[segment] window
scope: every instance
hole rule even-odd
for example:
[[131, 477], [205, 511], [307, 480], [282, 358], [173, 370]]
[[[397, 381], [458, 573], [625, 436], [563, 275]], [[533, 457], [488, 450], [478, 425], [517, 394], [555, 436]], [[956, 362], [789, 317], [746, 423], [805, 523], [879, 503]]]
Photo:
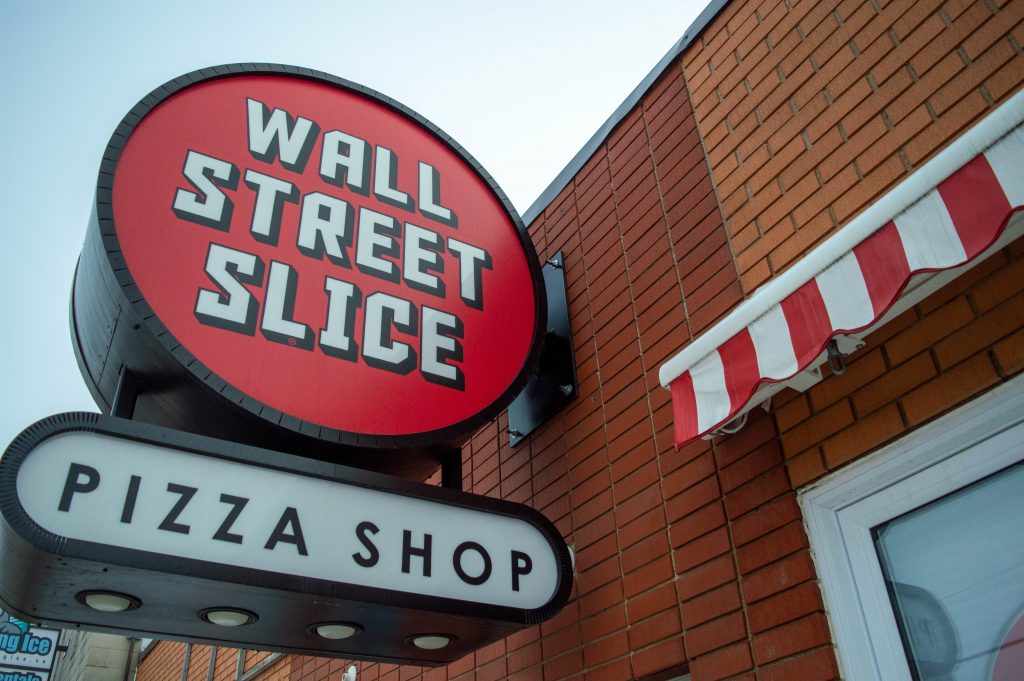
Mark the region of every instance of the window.
[[1024, 662], [1024, 501], [1024, 379], [1018, 378], [799, 493], [844, 678], [884, 681], [959, 681], [970, 679], [1009, 681]]

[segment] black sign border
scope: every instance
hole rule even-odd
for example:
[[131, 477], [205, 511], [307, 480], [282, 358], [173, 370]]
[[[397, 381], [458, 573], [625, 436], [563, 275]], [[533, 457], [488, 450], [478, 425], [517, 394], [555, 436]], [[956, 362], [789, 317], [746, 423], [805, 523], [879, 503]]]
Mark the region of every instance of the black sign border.
[[[233, 407], [240, 407], [269, 426], [280, 427], [299, 435], [333, 443], [358, 447], [387, 448], [415, 447], [452, 443], [490, 421], [509, 405], [536, 371], [542, 348], [547, 316], [543, 275], [536, 251], [520, 216], [502, 189], [477, 160], [456, 141], [424, 117], [401, 103], [370, 88], [318, 70], [275, 63], [234, 63], [199, 69], [176, 78], [155, 89], [135, 105], [114, 131], [105, 150], [98, 174], [95, 210], [104, 252], [123, 295], [145, 328], [167, 353], [167, 358], [191, 374], [214, 393], [224, 397]], [[261, 74], [291, 77], [313, 81], [342, 89], [380, 104], [402, 115], [445, 144], [467, 164], [490, 189], [512, 222], [529, 269], [534, 291], [534, 335], [527, 358], [509, 387], [492, 403], [471, 417], [438, 429], [407, 434], [379, 435], [345, 431], [303, 420], [275, 409], [229, 383], [208, 368], [171, 334], [146, 301], [128, 268], [120, 248], [113, 217], [113, 187], [115, 172], [120, 156], [134, 129], [150, 111], [175, 94], [197, 84], [236, 76]], [[92, 380], [81, 356], [76, 326], [72, 317], [73, 343], [83, 375], [94, 397], [101, 405], [106, 401]]]
[[[71, 412], [47, 417], [28, 427], [13, 440], [0, 460], [0, 514], [17, 534], [34, 547], [51, 555], [161, 573], [165, 573], [292, 593], [441, 613], [463, 615], [484, 620], [530, 625], [546, 621], [562, 610], [568, 602], [572, 588], [573, 568], [568, 549], [557, 529], [543, 514], [524, 504], [452, 490], [335, 464], [93, 413]], [[40, 527], [24, 510], [17, 493], [17, 476], [21, 465], [33, 449], [51, 437], [70, 432], [96, 433], [196, 454], [235, 463], [352, 485], [397, 495], [514, 518], [532, 525], [547, 541], [556, 559], [558, 583], [550, 600], [540, 608], [524, 609], [350, 584], [126, 548], [64, 537]]]

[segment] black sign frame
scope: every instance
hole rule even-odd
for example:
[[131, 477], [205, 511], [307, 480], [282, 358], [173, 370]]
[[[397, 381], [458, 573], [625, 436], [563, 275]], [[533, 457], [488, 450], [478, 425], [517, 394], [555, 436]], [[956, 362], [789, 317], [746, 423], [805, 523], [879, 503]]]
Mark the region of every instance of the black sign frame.
[[[400, 103], [372, 89], [320, 71], [288, 65], [261, 63], [238, 63], [200, 69], [171, 80], [151, 92], [132, 108], [115, 130], [107, 146], [98, 173], [96, 198], [73, 286], [71, 320], [73, 345], [82, 375], [97, 405], [108, 411], [115, 394], [120, 367], [127, 367], [141, 382], [137, 419], [160, 425], [309, 456], [420, 479], [436, 467], [446, 447], [461, 444], [467, 436], [502, 412], [534, 375], [540, 360], [547, 316], [544, 280], [536, 251], [519, 214], [492, 176], [456, 141], [424, 117]], [[198, 84], [232, 77], [263, 74], [309, 80], [353, 93], [397, 112], [451, 149], [489, 188], [513, 224], [529, 270], [534, 290], [534, 333], [529, 352], [512, 383], [492, 403], [471, 417], [435, 430], [409, 434], [379, 435], [342, 431], [285, 414], [239, 390], [206, 367], [161, 322], [137, 286], [121, 252], [113, 217], [113, 187], [116, 165], [133, 131], [150, 111], [177, 93]]]
[[[61, 628], [77, 627], [135, 635], [248, 647], [284, 652], [427, 665], [445, 664], [516, 631], [554, 616], [568, 601], [572, 587], [573, 568], [568, 549], [555, 526], [536, 510], [521, 504], [403, 480], [371, 472], [92, 413], [66, 413], [45, 418], [26, 429], [11, 443], [0, 462], [0, 599], [6, 609], [27, 620]], [[524, 609], [361, 586], [154, 553], [62, 537], [45, 530], [28, 516], [17, 494], [17, 471], [33, 449], [50, 437], [76, 431], [96, 433], [263, 468], [323, 479], [518, 519], [536, 528], [549, 543], [558, 567], [557, 588], [548, 603], [537, 609]], [[176, 608], [137, 609], [120, 613], [101, 613], [75, 601], [82, 591], [140, 592], [157, 588]], [[225, 599], [261, 613], [260, 623], [271, 624], [276, 618], [291, 626], [286, 629], [255, 625], [224, 629], [199, 619], [200, 606], [220, 606]], [[307, 628], [311, 623], [338, 620], [357, 621], [366, 635], [335, 641], [320, 638]], [[409, 643], [413, 635], [437, 633], [439, 628], [454, 640], [442, 650], [421, 650]]]

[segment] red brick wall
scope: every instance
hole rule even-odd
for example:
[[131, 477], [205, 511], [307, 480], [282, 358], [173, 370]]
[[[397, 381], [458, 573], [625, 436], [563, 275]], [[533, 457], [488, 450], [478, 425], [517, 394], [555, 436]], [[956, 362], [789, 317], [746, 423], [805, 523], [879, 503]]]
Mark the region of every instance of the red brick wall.
[[[181, 681], [184, 661], [186, 644], [172, 641], [155, 641], [139, 663], [136, 677], [138, 681]], [[218, 647], [214, 667], [214, 681], [234, 681], [237, 669], [238, 649], [227, 647]], [[190, 655], [187, 681], [206, 681], [208, 672], [212, 647], [207, 645], [193, 644]], [[288, 681], [292, 665], [289, 657], [283, 657], [259, 675], [259, 681]], [[245, 670], [251, 669], [268, 657], [270, 653], [259, 651], [245, 651]]]
[[[805, 394], [788, 391], [775, 398], [772, 412], [752, 411], [748, 425], [736, 435], [673, 450], [670, 395], [658, 385], [657, 368], [761, 284], [792, 263], [1021, 86], [1024, 2], [829, 2], [766, 0], [730, 3], [676, 65], [667, 70], [529, 229], [543, 259], [563, 250], [580, 391], [576, 401], [515, 449], [509, 448], [505, 415], [475, 434], [463, 451], [464, 490], [530, 504], [550, 518], [575, 549], [577, 573], [571, 600], [561, 614], [437, 670], [360, 663], [360, 680], [485, 681], [495, 679], [637, 679], [687, 663], [695, 681], [719, 679], [828, 681], [839, 677], [820, 592], [794, 490], [1024, 369], [1024, 247], [1018, 242], [873, 334], [842, 376], [831, 376]], [[293, 681], [334, 679], [349, 663], [297, 656], [288, 659]]]
[[685, 70], [744, 291], [749, 293], [797, 260], [811, 246], [832, 233], [1020, 88], [1024, 71], [1024, 4], [1018, 0], [901, 1], [893, 0], [761, 0], [757, 2], [731, 2], [684, 55]]
[[[509, 448], [504, 416], [475, 435], [464, 449], [464, 490], [528, 503], [551, 519], [575, 549], [577, 577], [571, 601], [556, 618], [490, 646], [445, 669], [421, 672], [385, 665], [362, 665], [361, 679], [624, 679], [639, 678], [687, 662], [682, 631], [701, 617], [702, 607], [686, 605], [704, 592], [695, 581], [681, 596], [682, 578], [705, 565], [704, 546], [723, 545], [715, 526], [697, 526], [691, 513], [707, 514], [706, 501], [692, 507], [690, 490], [698, 474], [707, 478], [722, 506], [711, 454], [696, 458], [673, 451], [670, 396], [658, 383], [657, 370], [662, 362], [741, 300], [741, 292], [680, 70], [669, 68], [529, 230], [543, 259], [563, 251], [580, 392], [573, 403], [519, 447]], [[698, 636], [694, 656], [718, 650], [716, 641]], [[776, 447], [776, 475], [786, 476]]]
[[138, 681], [180, 681], [185, 647], [185, 643], [169, 642], [162, 641], [153, 643], [155, 647], [147, 651], [146, 655], [139, 664], [137, 674]]

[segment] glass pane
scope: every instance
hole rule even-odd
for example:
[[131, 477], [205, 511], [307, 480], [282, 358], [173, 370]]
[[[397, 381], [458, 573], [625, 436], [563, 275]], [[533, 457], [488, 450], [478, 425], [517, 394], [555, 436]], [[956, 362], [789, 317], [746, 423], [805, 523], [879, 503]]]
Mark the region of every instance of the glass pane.
[[918, 681], [1006, 681], [1024, 678], [1024, 543], [1024, 464], [1018, 464], [874, 528], [875, 544], [912, 671]]

